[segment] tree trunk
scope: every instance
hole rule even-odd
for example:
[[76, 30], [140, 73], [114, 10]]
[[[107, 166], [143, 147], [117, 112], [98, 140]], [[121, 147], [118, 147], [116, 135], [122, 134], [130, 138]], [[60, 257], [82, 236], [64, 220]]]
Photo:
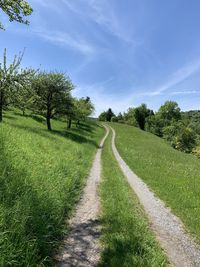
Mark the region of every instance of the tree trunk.
[[0, 91], [0, 122], [4, 121], [3, 120], [3, 93], [4, 92]]
[[67, 129], [71, 129], [72, 120], [70, 119], [68, 119], [67, 128]]
[[51, 125], [51, 120], [50, 116], [47, 116], [46, 120], [47, 124], [47, 127], [50, 132], [52, 130]]

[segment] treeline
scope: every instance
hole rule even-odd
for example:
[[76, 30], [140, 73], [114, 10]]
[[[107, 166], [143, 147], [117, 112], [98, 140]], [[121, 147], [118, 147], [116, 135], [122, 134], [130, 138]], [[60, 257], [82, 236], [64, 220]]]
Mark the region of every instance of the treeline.
[[158, 136], [167, 140], [174, 148], [187, 153], [193, 153], [200, 157], [200, 123], [199, 125], [200, 117], [200, 111], [196, 111], [182, 112], [180, 108], [176, 102], [172, 101], [167, 101], [159, 108], [160, 109], [156, 112], [148, 108], [146, 104], [142, 104], [135, 108], [129, 108], [124, 114], [120, 113], [116, 116], [113, 112], [109, 107], [108, 111], [101, 113], [99, 117], [99, 121], [109, 121], [121, 123], [125, 123], [133, 126], [138, 127], [142, 130], [150, 132]]
[[71, 93], [74, 88], [73, 84], [69, 77], [63, 73], [59, 72], [48, 72], [31, 69], [24, 69], [20, 68], [23, 54], [16, 56], [11, 64], [7, 65], [7, 62], [6, 49], [4, 53], [3, 63], [0, 64], [0, 122], [3, 122], [3, 111], [8, 109], [10, 106], [15, 107], [21, 110], [24, 116], [27, 110], [32, 111], [32, 113], [42, 115], [46, 120], [48, 130], [52, 130], [51, 119], [60, 117], [66, 119], [67, 123], [67, 128], [71, 128], [72, 120], [75, 120], [77, 124], [81, 121], [86, 119], [94, 111], [94, 107], [89, 97], [79, 99], [72, 97]]

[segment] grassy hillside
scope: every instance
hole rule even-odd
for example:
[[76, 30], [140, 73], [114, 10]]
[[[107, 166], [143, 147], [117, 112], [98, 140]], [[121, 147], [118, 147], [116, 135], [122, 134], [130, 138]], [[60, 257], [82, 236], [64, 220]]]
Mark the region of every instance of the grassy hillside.
[[103, 234], [102, 241], [104, 249], [102, 255], [102, 261], [101, 266], [110, 267], [118, 267], [116, 266], [125, 267], [131, 266], [138, 267], [157, 267], [166, 266], [166, 259], [150, 231], [142, 209], [141, 208], [136, 197], [126, 181], [112, 153], [111, 144], [111, 134], [105, 144], [102, 156], [102, 161], [103, 171], [101, 187], [102, 209]]
[[115, 129], [117, 134], [116, 139], [116, 145], [121, 155], [133, 171], [145, 181], [154, 192], [172, 208], [175, 213], [179, 216], [190, 231], [197, 236], [199, 242], [200, 240], [200, 160], [192, 155], [180, 152], [172, 148], [163, 140], [151, 134], [130, 126], [119, 124], [112, 124], [113, 128]]
[[65, 130], [66, 126], [65, 123], [58, 121], [52, 121], [54, 131], [48, 133], [45, 123], [41, 117], [23, 117], [10, 112], [5, 114], [5, 121], [0, 127], [0, 255], [0, 266], [4, 267], [9, 266], [32, 267], [50, 265], [52, 252], [56, 247], [66, 228], [64, 220], [70, 213], [75, 203], [79, 196], [86, 177], [89, 171], [95, 151], [99, 141], [103, 134], [103, 129], [94, 123], [81, 125], [79, 129], [74, 128], [70, 131]]

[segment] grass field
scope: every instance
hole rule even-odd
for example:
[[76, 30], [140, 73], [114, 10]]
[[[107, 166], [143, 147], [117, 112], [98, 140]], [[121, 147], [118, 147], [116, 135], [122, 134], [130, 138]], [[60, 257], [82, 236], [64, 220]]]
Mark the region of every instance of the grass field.
[[93, 157], [101, 137], [105, 131], [94, 123], [82, 124], [79, 129], [74, 128], [70, 131], [66, 131], [66, 127], [65, 123], [58, 121], [52, 121], [54, 131], [47, 132], [45, 122], [41, 117], [23, 117], [12, 112], [5, 113], [5, 121], [0, 127], [0, 254], [0, 267], [14, 266], [27, 267], [46, 266], [50, 266], [52, 262], [51, 256], [67, 228], [64, 222], [65, 218], [69, 216], [79, 196], [85, 180], [91, 166]]
[[122, 157], [134, 172], [146, 182], [149, 186], [174, 212], [177, 215], [182, 219], [187, 229], [197, 237], [197, 241], [200, 241], [200, 160], [192, 155], [180, 152], [174, 149], [165, 141], [149, 133], [140, 130], [134, 127], [120, 124], [112, 124], [112, 126], [116, 131], [116, 145]]
[[148, 223], [135, 195], [134, 195], [119, 168], [112, 153], [111, 146], [111, 133], [105, 144], [102, 155], [102, 167], [103, 172], [102, 177], [102, 182], [100, 186], [100, 190], [102, 201], [102, 215], [103, 231], [102, 242], [104, 250], [103, 249], [101, 260], [102, 260], [101, 267], [118, 267], [116, 266], [125, 267], [159, 267], [166, 266], [166, 259], [148, 227]]

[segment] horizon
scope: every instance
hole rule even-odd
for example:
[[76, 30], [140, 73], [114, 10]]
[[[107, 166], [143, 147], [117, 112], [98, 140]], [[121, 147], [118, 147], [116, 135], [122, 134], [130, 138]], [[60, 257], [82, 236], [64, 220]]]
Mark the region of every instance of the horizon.
[[200, 7], [200, 2], [196, 0], [191, 3], [185, 0], [170, 0], [166, 3], [152, 0], [134, 1], [128, 0], [121, 2], [114, 0], [109, 1], [79, 0], [60, 0], [59, 4], [53, 0], [29, 0], [35, 12], [30, 17], [30, 26], [21, 25], [14, 22], [10, 23], [3, 14], [1, 20], [5, 26], [6, 30], [0, 32], [2, 40], [0, 45], [1, 59], [6, 46], [9, 59], [16, 55], [25, 48], [27, 48], [23, 59], [23, 66], [30, 66], [47, 70], [57, 70], [66, 72], [76, 86], [73, 95], [77, 97], [84, 97], [89, 96], [94, 104], [96, 109], [95, 117], [110, 107], [115, 114], [126, 112], [129, 107], [135, 107], [145, 102], [149, 108], [155, 111], [167, 100], [177, 101], [182, 111], [199, 110], [200, 92], [200, 46], [199, 27], [200, 19], [198, 11]]

